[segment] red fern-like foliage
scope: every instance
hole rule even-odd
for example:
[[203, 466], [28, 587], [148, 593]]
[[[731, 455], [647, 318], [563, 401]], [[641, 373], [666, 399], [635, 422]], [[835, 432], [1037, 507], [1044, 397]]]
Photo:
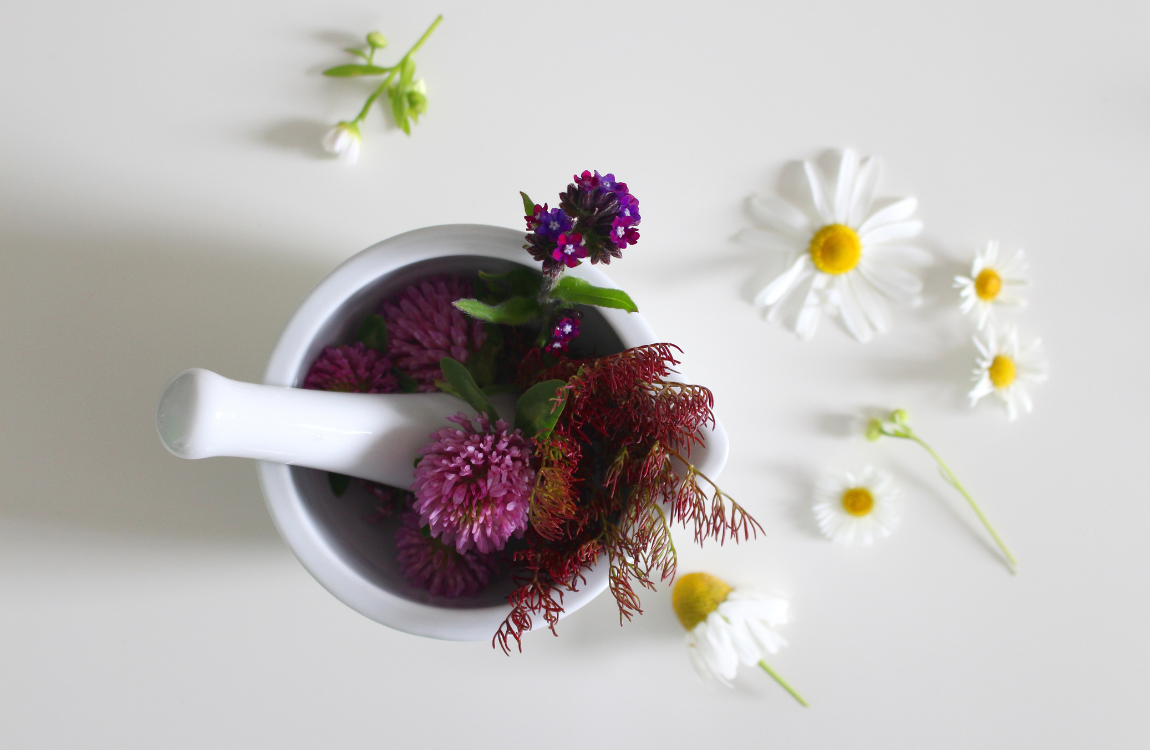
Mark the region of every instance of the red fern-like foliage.
[[714, 424], [712, 393], [707, 388], [668, 381], [676, 363], [671, 344], [651, 344], [594, 360], [561, 360], [547, 367], [542, 356], [529, 354], [521, 361], [519, 378], [522, 388], [552, 378], [566, 381], [565, 408], [554, 430], [536, 441], [537, 478], [531, 500], [530, 525], [521, 548], [513, 554], [512, 575], [517, 587], [510, 597], [512, 612], [496, 632], [492, 643], [509, 652], [512, 639], [521, 649], [521, 637], [539, 615], [553, 632], [562, 610], [563, 591], [576, 591], [588, 569], [604, 555], [609, 568], [609, 587], [619, 607], [620, 622], [642, 612], [635, 585], [653, 590], [655, 577], [665, 581], [675, 575], [676, 555], [668, 525], [676, 522], [693, 529], [695, 542], [748, 539], [763, 530], [754, 519], [688, 462], [692, 447], [702, 444], [702, 427]]

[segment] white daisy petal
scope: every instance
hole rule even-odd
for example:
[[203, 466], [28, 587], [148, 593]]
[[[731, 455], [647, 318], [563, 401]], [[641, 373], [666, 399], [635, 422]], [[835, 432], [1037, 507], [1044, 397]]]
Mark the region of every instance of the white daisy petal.
[[833, 214], [835, 223], [846, 224], [849, 218], [852, 197], [859, 165], [859, 156], [853, 149], [845, 149], [841, 155], [838, 175], [836, 182], [833, 210]]
[[791, 204], [775, 196], [752, 196], [749, 201], [749, 207], [752, 215], [775, 231], [799, 240], [808, 241], [813, 233], [809, 217], [799, 209]]
[[809, 295], [817, 274], [809, 269], [804, 269], [798, 276], [787, 290], [783, 292], [777, 302], [770, 308], [766, 320], [771, 323], [789, 318], [797, 318], [802, 306]]
[[813, 204], [823, 224], [829, 224], [834, 223], [833, 213], [827, 197], [827, 190], [821, 173], [812, 162], [804, 160], [803, 164]]
[[920, 302], [918, 295], [922, 288], [922, 281], [906, 271], [891, 265], [875, 261], [871, 261], [864, 257], [863, 261], [859, 264], [859, 269], [866, 280], [870, 282], [878, 291], [897, 302], [913, 306]]
[[842, 275], [835, 278], [835, 287], [839, 294], [840, 303], [839, 307], [843, 314], [843, 320], [847, 328], [856, 339], [863, 343], [869, 341], [872, 335], [872, 331], [862, 308], [850, 284], [850, 275]]
[[917, 208], [917, 199], [909, 197], [897, 201], [880, 209], [867, 218], [858, 228], [858, 232], [862, 235], [873, 229], [889, 224], [903, 222], [911, 218]]
[[814, 335], [821, 317], [822, 307], [821, 288], [827, 276], [820, 274], [815, 274], [810, 290], [804, 300], [796, 322], [796, 332], [801, 340], [810, 340]]
[[869, 157], [862, 161], [856, 181], [855, 189], [852, 195], [850, 210], [847, 223], [852, 227], [858, 227], [870, 210], [881, 169], [881, 163], [877, 158]]
[[758, 305], [775, 305], [790, 290], [797, 284], [804, 271], [808, 268], [810, 263], [809, 255], [801, 254], [789, 269], [773, 280], [761, 291], [756, 295], [754, 302]]
[[923, 223], [915, 219], [878, 226], [864, 231], [860, 230], [859, 234], [864, 246], [871, 246], [895, 240], [907, 239], [918, 235], [922, 231]]
[[867, 318], [877, 332], [889, 332], [891, 325], [891, 318], [886, 305], [878, 296], [868, 281], [862, 275], [850, 275], [849, 280], [854, 295]]

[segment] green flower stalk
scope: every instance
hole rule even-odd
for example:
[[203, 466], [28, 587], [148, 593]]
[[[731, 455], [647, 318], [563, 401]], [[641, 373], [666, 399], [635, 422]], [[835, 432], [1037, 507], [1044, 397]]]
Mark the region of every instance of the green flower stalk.
[[1007, 561], [1012, 574], [1017, 574], [1018, 562], [970, 494], [959, 481], [953, 472], [936, 451], [917, 435], [908, 424], [908, 415], [905, 410], [899, 409], [892, 412], [887, 420], [872, 419], [868, 425], [866, 435], [868, 440], [875, 441], [885, 436], [913, 441], [926, 450], [938, 464], [940, 474], [944, 480], [958, 491], [968, 502], [973, 510], [1001, 551]]
[[377, 30], [366, 35], [366, 49], [348, 47], [346, 51], [358, 57], [362, 62], [337, 66], [324, 71], [324, 75], [332, 77], [386, 76], [369, 97], [354, 120], [340, 122], [325, 134], [323, 141], [324, 149], [350, 164], [354, 164], [358, 157], [361, 139], [360, 123], [364, 121], [376, 101], [386, 93], [395, 122], [406, 134], [411, 135], [411, 126], [427, 109], [426, 84], [422, 79], [415, 79], [415, 54], [444, 19], [440, 14], [420, 38], [397, 63], [391, 66], [379, 66], [374, 63], [374, 54], [387, 46], [388, 40]]

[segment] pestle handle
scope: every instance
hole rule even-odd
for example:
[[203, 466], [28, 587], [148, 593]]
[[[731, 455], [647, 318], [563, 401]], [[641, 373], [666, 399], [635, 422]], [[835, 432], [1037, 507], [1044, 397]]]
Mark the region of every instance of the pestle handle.
[[[242, 457], [308, 467], [359, 477], [405, 489], [411, 487], [417, 450], [428, 443], [430, 433], [451, 425], [445, 418], [461, 411], [472, 417], [475, 412], [459, 398], [443, 393], [387, 394], [344, 393], [242, 383], [199, 368], [185, 371], [172, 379], [161, 395], [157, 415], [157, 430], [166, 448], [177, 457], [194, 459], [218, 456]], [[510, 419], [514, 412], [514, 397], [493, 397], [494, 404], [503, 418]]]

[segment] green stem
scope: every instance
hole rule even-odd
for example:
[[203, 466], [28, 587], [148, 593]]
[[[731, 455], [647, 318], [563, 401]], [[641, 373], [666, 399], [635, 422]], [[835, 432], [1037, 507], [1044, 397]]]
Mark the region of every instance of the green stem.
[[[400, 60], [397, 64], [391, 67], [387, 77], [369, 97], [360, 112], [352, 122], [357, 125], [366, 117], [371, 107], [379, 96], [384, 92], [395, 76], [402, 68], [404, 64], [424, 43], [443, 20], [443, 16], [439, 15], [415, 44]], [[372, 48], [371, 55], [373, 56], [376, 49]]]
[[893, 437], [911, 440], [917, 443], [927, 451], [936, 461], [951, 485], [957, 489], [968, 502], [1007, 560], [1011, 573], [1017, 575], [1018, 562], [975, 501], [943, 459], [924, 441], [919, 437], [908, 427], [904, 425], [898, 429], [904, 430], [905, 434], [893, 433], [883, 429], [884, 434]]
[[807, 701], [772, 668], [767, 664], [765, 660], [760, 660], [758, 664], [765, 671], [782, 687], [804, 707], [809, 707]]

